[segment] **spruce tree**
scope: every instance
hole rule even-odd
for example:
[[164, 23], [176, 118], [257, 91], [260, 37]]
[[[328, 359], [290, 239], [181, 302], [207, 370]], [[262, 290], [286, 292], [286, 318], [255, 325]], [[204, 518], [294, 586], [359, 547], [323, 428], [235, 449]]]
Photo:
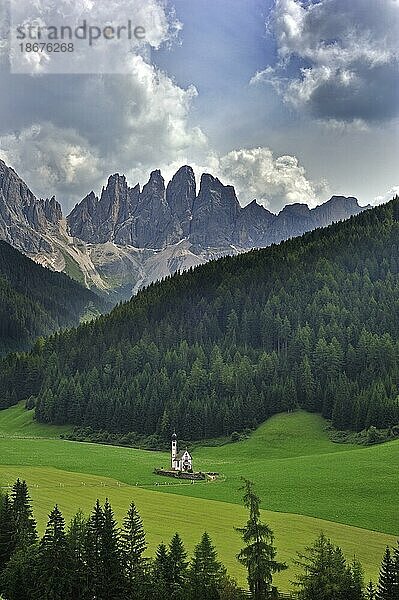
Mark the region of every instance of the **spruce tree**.
[[170, 542], [168, 556], [169, 569], [168, 582], [174, 598], [184, 598], [184, 589], [186, 581], [188, 564], [187, 560], [187, 554], [185, 550], [184, 545], [178, 533], [176, 533]]
[[217, 553], [211, 542], [209, 535], [205, 532], [202, 537], [200, 542], [195, 548], [189, 571], [190, 595], [190, 600], [219, 600], [220, 596], [219, 590], [222, 586], [222, 580], [225, 575], [225, 572], [221, 564], [217, 559]]
[[376, 590], [372, 581], [369, 581], [368, 586], [367, 584], [366, 592], [365, 596], [366, 600], [376, 600]]
[[69, 548], [71, 565], [71, 572], [73, 573], [71, 595], [74, 600], [84, 600], [85, 596], [85, 547], [88, 523], [82, 512], [78, 511], [71, 521], [67, 535], [67, 540]]
[[377, 600], [395, 600], [395, 587], [396, 589], [395, 580], [396, 578], [394, 561], [391, 554], [390, 548], [387, 546], [383, 557], [380, 570], [379, 579], [376, 596]]
[[64, 519], [57, 505], [56, 504], [49, 516], [47, 527], [39, 546], [39, 568], [40, 576], [39, 585], [41, 592], [41, 598], [44, 600], [64, 600], [70, 596], [71, 590], [71, 576], [72, 578], [70, 554], [65, 532], [65, 524]]
[[104, 514], [101, 505], [98, 499], [88, 521], [85, 539], [84, 548], [85, 578], [85, 597], [90, 598], [102, 598], [103, 584], [102, 546], [104, 519]]
[[101, 597], [105, 600], [120, 600], [124, 586], [124, 582], [120, 541], [120, 535], [114, 515], [113, 511], [108, 499], [106, 499], [103, 510], [104, 519], [101, 540], [101, 559], [103, 579], [103, 588]]
[[145, 567], [148, 561], [142, 556], [147, 548], [142, 520], [134, 503], [132, 502], [123, 523], [121, 535], [121, 548], [124, 573], [129, 591], [133, 598], [140, 597], [142, 584], [144, 583]]
[[394, 547], [393, 558], [394, 563], [395, 581], [394, 596], [394, 600], [399, 600], [399, 539], [395, 548]]
[[168, 550], [167, 546], [162, 542], [157, 548], [155, 558], [153, 565], [152, 575], [154, 594], [156, 600], [170, 599], [169, 580], [169, 566], [170, 566]]
[[36, 528], [36, 522], [32, 515], [31, 503], [26, 482], [19, 479], [18, 478], [12, 489], [12, 500], [13, 518], [15, 526], [15, 546], [16, 550], [23, 549], [36, 542], [38, 538]]
[[294, 562], [301, 567], [303, 572], [298, 575], [295, 584], [298, 588], [298, 597], [302, 600], [363, 600], [363, 579], [362, 568], [359, 562], [355, 560], [351, 566], [347, 565], [341, 549], [335, 545], [322, 533], [312, 546], [306, 548], [306, 554], [297, 553], [300, 559]]
[[14, 517], [11, 500], [8, 494], [7, 494], [0, 498], [0, 574], [13, 554], [15, 547], [15, 528]]
[[251, 481], [244, 479], [244, 484], [241, 489], [244, 493], [243, 498], [244, 504], [249, 511], [249, 519], [244, 527], [235, 529], [240, 533], [246, 546], [241, 550], [237, 556], [238, 561], [245, 566], [248, 572], [248, 584], [254, 600], [262, 600], [265, 598], [270, 598], [273, 592], [272, 584], [273, 574], [281, 571], [287, 568], [286, 563], [281, 563], [276, 560], [276, 550], [274, 546], [274, 537], [273, 532], [268, 525], [262, 522], [260, 516], [260, 499], [254, 491], [254, 485]]

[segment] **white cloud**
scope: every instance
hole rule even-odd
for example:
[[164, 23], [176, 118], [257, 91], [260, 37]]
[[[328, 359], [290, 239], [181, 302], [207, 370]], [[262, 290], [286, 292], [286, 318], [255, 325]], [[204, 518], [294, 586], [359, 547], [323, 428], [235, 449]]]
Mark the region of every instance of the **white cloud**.
[[[132, 54], [137, 53], [148, 56], [149, 49], [156, 49], [175, 40], [182, 26], [175, 17], [173, 11], [167, 9], [164, 0], [111, 0], [100, 2], [92, 0], [41, 0], [34, 2], [30, 0], [10, 0], [11, 63], [13, 72], [37, 74], [53, 73], [129, 73], [129, 58]], [[50, 52], [47, 47], [38, 52], [20, 52], [21, 34], [17, 32], [17, 27], [23, 27], [26, 37], [23, 42], [32, 42], [28, 33], [28, 27], [35, 26], [33, 33], [34, 41], [49, 42], [60, 39], [61, 26], [67, 32], [69, 27], [72, 33], [79, 27], [79, 35], [68, 38], [68, 32], [62, 40], [73, 44], [73, 52]], [[134, 33], [137, 27], [141, 28], [140, 40]], [[102, 33], [105, 27], [111, 27], [105, 37]], [[47, 27], [53, 30], [49, 36]], [[41, 28], [39, 34], [36, 25]]]
[[266, 82], [272, 85], [285, 101], [299, 110], [303, 109], [320, 119], [331, 119], [336, 121], [351, 122], [356, 120], [375, 121], [390, 119], [396, 115], [398, 110], [398, 71], [398, 54], [397, 33], [399, 25], [399, 2], [395, 0], [324, 0], [305, 3], [299, 0], [277, 0], [267, 27], [276, 39], [279, 58], [277, 64], [257, 73], [250, 83]]
[[395, 185], [390, 188], [385, 194], [381, 195], [375, 197], [372, 203], [373, 205], [377, 205], [382, 204], [388, 202], [394, 198], [394, 197], [399, 196], [399, 185]]
[[286, 204], [298, 202], [307, 204], [312, 207], [320, 203], [328, 192], [325, 182], [315, 183], [308, 178], [304, 167], [300, 165], [298, 159], [294, 156], [286, 156], [274, 157], [272, 152], [269, 148], [259, 147], [258, 148], [234, 150], [219, 159], [218, 171], [221, 177], [228, 183], [234, 184], [242, 205], [255, 198], [266, 207], [274, 211], [278, 211]]
[[0, 157], [26, 179], [27, 184], [31, 187], [35, 194], [42, 197], [51, 197], [56, 191], [66, 199], [79, 193], [83, 185], [87, 188], [102, 175], [101, 161], [94, 149], [90, 147], [86, 140], [74, 131], [66, 129], [60, 130], [50, 123], [32, 125], [18, 133], [8, 134], [0, 138]]

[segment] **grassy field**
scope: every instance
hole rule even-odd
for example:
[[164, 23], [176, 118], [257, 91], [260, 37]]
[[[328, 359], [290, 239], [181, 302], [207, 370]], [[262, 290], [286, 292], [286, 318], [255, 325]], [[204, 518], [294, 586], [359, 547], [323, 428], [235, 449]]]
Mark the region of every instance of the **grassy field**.
[[[10, 483], [18, 476], [26, 478], [30, 485], [39, 524], [43, 528], [47, 514], [56, 501], [68, 519], [77, 507], [89, 512], [96, 498], [110, 497], [118, 517], [122, 516], [132, 498], [136, 501], [143, 515], [151, 550], [162, 540], [168, 540], [176, 530], [180, 531], [190, 551], [206, 527], [214, 540], [221, 557], [231, 572], [242, 580], [244, 575], [234, 557], [240, 542], [232, 527], [243, 522], [245, 515], [238, 490], [241, 475], [252, 478], [263, 501], [264, 517], [275, 529], [277, 544], [283, 558], [291, 563], [296, 551], [311, 543], [321, 530], [342, 546], [349, 558], [355, 554], [362, 560], [368, 576], [375, 578], [385, 545], [394, 543], [399, 530], [397, 503], [397, 475], [399, 463], [399, 442], [393, 442], [368, 448], [334, 444], [328, 439], [324, 422], [320, 417], [302, 412], [277, 415], [259, 428], [248, 440], [219, 447], [197, 447], [193, 454], [195, 469], [218, 470], [223, 476], [218, 482], [187, 484], [177, 483], [152, 475], [154, 466], [167, 466], [169, 454], [55, 439], [67, 429], [38, 424], [32, 421], [32, 414], [19, 406], [0, 412], [0, 481]], [[292, 568], [280, 576], [280, 584], [287, 590], [294, 575]]]
[[[169, 541], [175, 531], [179, 531], [190, 554], [205, 528], [210, 534], [221, 558], [230, 573], [245, 585], [245, 574], [235, 557], [240, 547], [240, 538], [233, 528], [242, 524], [246, 518], [246, 510], [239, 505], [216, 501], [165, 494], [161, 496], [159, 492], [119, 483], [114, 479], [62, 471], [51, 468], [23, 467], [0, 467], [0, 480], [11, 484], [18, 476], [26, 479], [30, 485], [30, 490], [34, 503], [35, 514], [42, 532], [44, 528], [49, 510], [57, 501], [67, 521], [71, 518], [76, 509], [80, 508], [88, 515], [97, 497], [103, 501], [108, 496], [120, 523], [131, 500], [135, 501], [143, 518], [149, 545], [149, 555], [153, 554], [156, 547], [161, 541]], [[376, 579], [379, 565], [386, 544], [394, 545], [396, 537], [299, 515], [272, 512], [263, 510], [262, 515], [275, 532], [279, 556], [289, 564], [289, 570], [279, 575], [276, 580], [283, 590], [288, 590], [291, 586], [290, 582], [295, 578], [295, 567], [292, 563], [297, 551], [303, 550], [306, 545], [311, 543], [322, 530], [341, 546], [349, 559], [355, 554], [361, 561], [369, 578]], [[183, 484], [188, 488], [194, 486]]]

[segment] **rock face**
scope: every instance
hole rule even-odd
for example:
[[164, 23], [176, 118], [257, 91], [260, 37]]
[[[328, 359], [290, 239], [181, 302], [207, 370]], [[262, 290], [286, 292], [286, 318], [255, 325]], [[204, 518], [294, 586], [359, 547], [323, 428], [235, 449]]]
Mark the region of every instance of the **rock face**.
[[51, 247], [46, 234], [57, 228], [62, 217], [61, 207], [54, 198], [43, 200], [36, 197], [19, 177], [14, 170], [6, 166], [4, 162], [0, 160], [0, 239], [8, 242], [15, 247], [25, 252], [34, 252], [49, 251]]
[[181, 231], [181, 236], [184, 238], [188, 237], [190, 233], [192, 216], [194, 204], [196, 197], [196, 182], [193, 169], [189, 166], [183, 166], [177, 172], [167, 186], [166, 195], [166, 201], [170, 208], [171, 212], [176, 218], [180, 225]]
[[198, 196], [195, 200], [194, 204], [190, 235], [190, 239], [194, 245], [205, 247], [225, 247], [231, 245], [236, 239], [235, 231], [237, 222], [241, 209], [233, 187], [224, 185], [216, 178], [209, 174], [203, 174], [201, 178], [200, 190]]
[[187, 165], [179, 169], [167, 186], [159, 170], [152, 171], [148, 182], [141, 191], [139, 184], [130, 188], [124, 175], [116, 174], [110, 176], [99, 197], [92, 191], [74, 208], [66, 220], [62, 218], [61, 208], [54, 197], [44, 200], [38, 199], [12, 169], [0, 160], [0, 237], [41, 263], [55, 270], [63, 270], [81, 279], [88, 285], [112, 292], [117, 289], [115, 300], [128, 297], [142, 286], [173, 273], [225, 255], [266, 246], [349, 217], [364, 210], [353, 197], [334, 196], [327, 202], [311, 210], [304, 204], [287, 205], [277, 216], [253, 201], [242, 209], [232, 186], [226, 185], [210, 174], [202, 174], [198, 193], [193, 169]]

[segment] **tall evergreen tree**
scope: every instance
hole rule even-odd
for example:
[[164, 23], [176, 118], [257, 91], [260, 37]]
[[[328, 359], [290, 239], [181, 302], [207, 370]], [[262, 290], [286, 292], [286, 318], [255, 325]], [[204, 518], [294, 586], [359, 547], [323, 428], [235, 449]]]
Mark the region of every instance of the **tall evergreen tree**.
[[132, 502], [123, 523], [121, 535], [121, 547], [124, 572], [129, 592], [133, 598], [138, 598], [142, 596], [142, 588], [144, 584], [145, 572], [145, 568], [148, 561], [142, 556], [147, 548], [142, 520], [134, 502]]
[[6, 494], [0, 498], [0, 574], [10, 559], [15, 549], [15, 535], [16, 533], [12, 503], [8, 494]]
[[225, 572], [221, 564], [217, 559], [217, 553], [208, 534], [205, 531], [200, 542], [195, 548], [189, 571], [190, 595], [191, 600], [220, 600], [220, 590], [222, 587], [222, 581], [225, 576]]
[[376, 590], [372, 581], [369, 581], [369, 582], [366, 589], [365, 598], [367, 600], [376, 600]]
[[71, 597], [75, 600], [85, 600], [85, 572], [86, 568], [85, 561], [85, 547], [88, 523], [82, 512], [78, 511], [71, 521], [67, 534], [67, 539], [69, 548], [70, 556], [71, 571], [73, 574], [71, 586]]
[[15, 546], [16, 550], [23, 549], [36, 542], [38, 538], [36, 527], [36, 522], [33, 516], [30, 499], [27, 486], [26, 481], [22, 481], [18, 478], [13, 486], [11, 495], [12, 501], [13, 518], [15, 526]]
[[120, 600], [124, 587], [124, 582], [120, 541], [120, 535], [114, 515], [113, 511], [108, 499], [106, 499], [103, 510], [104, 519], [101, 540], [101, 562], [103, 581], [103, 588], [100, 598], [107, 600]]
[[103, 573], [102, 556], [103, 526], [104, 528], [104, 513], [99, 501], [97, 500], [92, 512], [88, 521], [85, 540], [84, 549], [85, 577], [85, 586], [84, 597], [91, 600], [102, 598], [104, 577]]
[[173, 598], [180, 599], [184, 599], [184, 591], [187, 575], [188, 562], [187, 561], [187, 555], [181, 538], [178, 533], [175, 533], [169, 545], [168, 559], [169, 565], [169, 571], [168, 580]]
[[71, 581], [72, 577], [71, 566], [71, 557], [65, 531], [65, 524], [64, 519], [57, 505], [56, 504], [49, 516], [47, 527], [39, 546], [39, 571], [40, 575], [39, 586], [43, 600], [64, 600], [70, 596], [71, 592]]
[[273, 532], [267, 524], [262, 523], [260, 513], [260, 499], [254, 491], [254, 485], [251, 481], [244, 479], [244, 484], [242, 488], [244, 504], [249, 512], [249, 517], [245, 527], [235, 529], [240, 533], [246, 546], [241, 550], [237, 556], [238, 561], [245, 566], [248, 572], [248, 584], [254, 600], [261, 600], [272, 597], [273, 590], [272, 586], [273, 574], [281, 571], [287, 568], [287, 564], [278, 562], [276, 559], [277, 552], [274, 546], [274, 537]]
[[395, 565], [391, 553], [390, 548], [387, 546], [383, 557], [380, 570], [379, 579], [376, 596], [377, 600], [396, 600], [395, 595], [396, 582]]
[[356, 560], [351, 566], [347, 565], [341, 549], [335, 545], [322, 533], [312, 546], [306, 548], [306, 554], [298, 554], [299, 558], [296, 564], [302, 568], [302, 572], [298, 575], [295, 583], [298, 588], [298, 597], [302, 600], [363, 600], [363, 578], [361, 564]]

